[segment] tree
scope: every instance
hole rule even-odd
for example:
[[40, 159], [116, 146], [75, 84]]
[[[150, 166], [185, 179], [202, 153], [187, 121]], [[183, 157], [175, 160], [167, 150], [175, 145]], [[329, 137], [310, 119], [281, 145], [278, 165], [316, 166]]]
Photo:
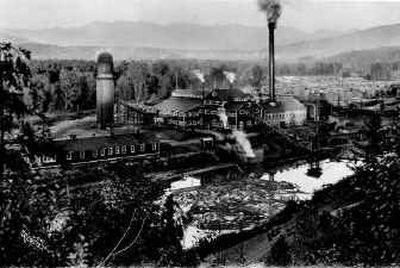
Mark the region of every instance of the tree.
[[364, 149], [366, 153], [367, 161], [371, 160], [373, 157], [383, 152], [383, 148], [382, 140], [383, 138], [381, 134], [380, 131], [382, 127], [382, 122], [381, 118], [378, 114], [374, 114], [365, 122], [366, 132], [367, 142], [368, 142]]
[[284, 237], [280, 237], [273, 245], [271, 250], [271, 254], [269, 262], [273, 263], [275, 265], [282, 266], [286, 266], [292, 262], [292, 256], [291, 258], [290, 248]]
[[80, 106], [79, 108], [81, 94], [80, 81], [79, 77], [76, 71], [74, 70], [70, 71], [66, 69], [63, 69], [60, 74], [60, 88], [62, 92], [63, 95], [64, 111], [75, 111], [79, 112]]
[[[27, 258], [28, 252], [37, 251], [45, 250], [45, 246], [41, 242], [42, 240], [37, 236], [30, 233], [25, 226], [35, 226], [39, 218], [33, 217], [32, 211], [44, 212], [32, 205], [42, 201], [41, 196], [35, 195], [32, 191], [33, 187], [38, 186], [32, 182], [37, 178], [31, 172], [23, 158], [24, 149], [27, 142], [31, 143], [36, 138], [30, 128], [23, 124], [23, 118], [28, 112], [33, 113], [24, 104], [22, 100], [22, 90], [28, 86], [31, 75], [29, 65], [30, 52], [20, 48], [15, 47], [9, 43], [0, 43], [0, 112], [1, 132], [0, 155], [0, 212], [0, 258], [3, 265], [22, 264], [24, 258]], [[45, 211], [51, 211], [48, 207]], [[28, 134], [26, 130], [30, 130]]]
[[222, 87], [224, 84], [226, 78], [225, 77], [224, 71], [226, 71], [226, 66], [222, 65], [218, 67], [213, 67], [210, 72], [208, 76], [208, 83], [210, 83], [214, 89], [215, 88]]
[[[21, 125], [21, 120], [28, 111], [22, 99], [23, 89], [28, 86], [28, 83], [31, 76], [30, 69], [27, 62], [30, 60], [30, 52], [26, 50], [12, 46], [11, 43], [0, 43], [0, 155], [4, 156], [7, 154], [5, 146], [6, 146], [6, 135], [8, 133], [7, 142], [11, 141], [15, 136], [14, 129]], [[0, 171], [4, 171], [3, 167], [7, 159], [4, 157], [0, 157]]]
[[252, 67], [251, 72], [252, 73], [250, 82], [252, 87], [253, 87], [256, 89], [260, 90], [262, 86], [265, 79], [265, 73], [263, 68], [259, 65], [256, 65]]
[[169, 96], [173, 89], [176, 85], [176, 75], [178, 75], [178, 71], [177, 69], [174, 73], [168, 64], [169, 63], [167, 63], [163, 61], [159, 61], [161, 62], [157, 62], [152, 65], [152, 73], [157, 79], [158, 83], [157, 90], [158, 92], [158, 96], [162, 99], [169, 97]]
[[148, 85], [150, 74], [149, 69], [147, 64], [142, 62], [131, 62], [123, 73], [119, 78], [117, 82], [117, 90], [120, 98], [126, 100], [130, 100], [134, 99], [138, 104], [143, 102], [147, 100], [148, 96]]
[[31, 80], [30, 87], [30, 91], [27, 95], [32, 99], [28, 101], [24, 100], [25, 105], [29, 106], [35, 111], [39, 113], [43, 113], [47, 112], [50, 108], [51, 101], [52, 98], [50, 90], [50, 86], [47, 84], [48, 80], [47, 76], [41, 75], [33, 75]]

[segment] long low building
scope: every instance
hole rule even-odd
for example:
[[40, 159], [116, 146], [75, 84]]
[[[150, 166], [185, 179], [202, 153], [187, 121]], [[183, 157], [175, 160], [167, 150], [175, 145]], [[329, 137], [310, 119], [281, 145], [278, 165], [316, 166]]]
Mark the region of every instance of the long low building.
[[48, 149], [34, 155], [32, 159], [28, 158], [26, 159], [32, 168], [37, 168], [56, 165], [62, 165], [81, 164], [93, 162], [100, 162], [106, 160], [122, 158], [130, 158], [158, 157], [160, 152], [160, 145], [159, 141], [155, 136], [148, 133], [126, 133], [128, 134], [87, 137], [79, 138], [73, 136], [68, 138], [56, 139], [50, 144]]

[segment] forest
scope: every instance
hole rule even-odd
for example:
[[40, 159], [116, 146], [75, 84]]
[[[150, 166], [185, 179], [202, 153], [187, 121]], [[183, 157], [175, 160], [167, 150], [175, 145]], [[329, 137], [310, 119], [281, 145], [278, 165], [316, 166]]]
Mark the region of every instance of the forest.
[[[170, 96], [171, 92], [176, 88], [185, 89], [198, 89], [203, 86], [207, 88], [214, 87], [228, 87], [233, 86], [247, 89], [257, 94], [267, 82], [268, 76], [268, 67], [259, 62], [249, 62], [233, 61], [229, 62], [188, 60], [159, 60], [157, 61], [143, 61], [117, 62], [115, 70], [116, 92], [116, 99], [133, 100], [139, 103], [156, 103]], [[32, 61], [31, 93], [26, 103], [43, 112], [78, 112], [95, 108], [96, 89], [96, 65], [94, 61], [72, 60], [46, 60], [44, 61]], [[277, 76], [336, 76], [349, 77], [353, 71], [346, 69], [341, 63], [332, 63], [319, 62], [315, 63], [305, 63], [277, 64]], [[368, 80], [389, 80], [395, 78], [395, 74], [400, 68], [400, 63], [374, 63], [369, 65], [367, 71], [357, 71]]]

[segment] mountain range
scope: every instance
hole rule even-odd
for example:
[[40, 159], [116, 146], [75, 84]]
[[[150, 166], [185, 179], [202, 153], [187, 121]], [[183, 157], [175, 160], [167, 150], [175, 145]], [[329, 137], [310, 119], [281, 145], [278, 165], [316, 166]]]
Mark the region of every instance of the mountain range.
[[[162, 25], [144, 22], [136, 22], [119, 21], [115, 22], [94, 22], [80, 27], [62, 28], [54, 28], [34, 30], [14, 29], [0, 29], [0, 37], [8, 38], [32, 50], [34, 57], [41, 59], [52, 58], [73, 59], [71, 58], [93, 59], [96, 52], [105, 49], [111, 51], [117, 59], [146, 59], [169, 58], [219, 59], [224, 60], [261, 60], [267, 57], [267, 47], [268, 33], [267, 28], [237, 25], [216, 25], [212, 26], [189, 24], [178, 24]], [[308, 33], [289, 27], [279, 26], [276, 31], [276, 46], [277, 60], [287, 62], [303, 59], [316, 60], [330, 58], [342, 53], [348, 53], [354, 51], [363, 51], [378, 50], [384, 47], [392, 47], [391, 51], [400, 45], [400, 23], [344, 33], [332, 31], [321, 31], [314, 33]], [[379, 58], [379, 53], [375, 53]]]

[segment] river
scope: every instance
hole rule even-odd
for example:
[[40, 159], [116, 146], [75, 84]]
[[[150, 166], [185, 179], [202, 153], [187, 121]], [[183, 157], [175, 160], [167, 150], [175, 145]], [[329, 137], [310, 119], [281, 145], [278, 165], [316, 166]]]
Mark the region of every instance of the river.
[[278, 170], [273, 176], [267, 172], [258, 177], [245, 180], [226, 182], [220, 185], [201, 185], [201, 179], [194, 177], [187, 177], [172, 183], [168, 192], [178, 193], [176, 199], [181, 208], [181, 214], [190, 215], [193, 220], [189, 225], [185, 226], [184, 235], [182, 242], [183, 248], [188, 249], [194, 247], [200, 239], [213, 239], [221, 235], [250, 229], [263, 224], [284, 208], [287, 200], [298, 200], [311, 199], [314, 192], [328, 185], [336, 183], [344, 178], [354, 174], [354, 164], [347, 161], [338, 162], [338, 161], [327, 160], [320, 163], [322, 174], [317, 178], [307, 175], [309, 164], [295, 165]]

